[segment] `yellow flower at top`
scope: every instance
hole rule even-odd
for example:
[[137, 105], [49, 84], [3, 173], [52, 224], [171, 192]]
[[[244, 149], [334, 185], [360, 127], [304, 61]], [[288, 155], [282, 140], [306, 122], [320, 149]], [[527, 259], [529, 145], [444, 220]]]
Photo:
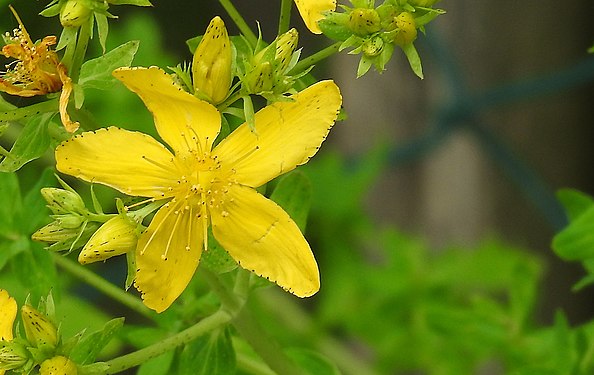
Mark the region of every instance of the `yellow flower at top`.
[[255, 188], [309, 160], [317, 151], [336, 120], [341, 103], [339, 88], [331, 81], [322, 81], [292, 96], [292, 100], [274, 103], [255, 113], [255, 132], [251, 131], [245, 122], [213, 148], [213, 143], [221, 128], [221, 115], [214, 106], [186, 92], [164, 71], [156, 67], [144, 68], [119, 68], [113, 75], [141, 98], [153, 115], [158, 133], [169, 148], [147, 135], [114, 127], [81, 134], [56, 147], [57, 170], [90, 182], [106, 184], [128, 195], [168, 200], [155, 215], [147, 229], [140, 236], [136, 250], [137, 270], [135, 284], [147, 306], [159, 312], [166, 310], [183, 291], [193, 276], [203, 251], [208, 250], [208, 231], [210, 227], [216, 240], [241, 266], [273, 281], [289, 292], [301, 297], [311, 296], [319, 290], [320, 284], [318, 267], [309, 245], [295, 223], [281, 207], [257, 192]]
[[329, 11], [334, 11], [336, 8], [336, 0], [295, 0], [295, 2], [299, 12], [307, 27], [312, 33], [318, 34], [322, 33], [317, 23], [320, 20], [324, 17], [322, 13]]
[[61, 64], [55, 51], [51, 50], [51, 46], [56, 44], [56, 36], [46, 36], [36, 45], [31, 39], [16, 11], [10, 5], [10, 8], [19, 24], [19, 28], [14, 30], [12, 36], [8, 33], [4, 36], [7, 43], [2, 49], [2, 53], [5, 57], [17, 59], [6, 66], [6, 72], [0, 76], [0, 90], [9, 94], [24, 97], [29, 97], [57, 92], [61, 90], [59, 109], [62, 123], [68, 132], [75, 132], [79, 126], [79, 122], [73, 122], [67, 112], [68, 101], [73, 89], [72, 80], [68, 77], [66, 67]]

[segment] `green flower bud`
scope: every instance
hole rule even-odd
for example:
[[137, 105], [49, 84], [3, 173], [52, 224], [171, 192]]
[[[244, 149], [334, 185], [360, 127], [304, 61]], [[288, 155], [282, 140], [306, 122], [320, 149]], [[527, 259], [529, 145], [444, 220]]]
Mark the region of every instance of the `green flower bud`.
[[414, 18], [412, 14], [408, 12], [403, 12], [394, 18], [393, 26], [398, 30], [394, 36], [393, 42], [397, 45], [402, 46], [411, 43], [416, 39], [417, 35], [416, 23]]
[[77, 367], [75, 363], [69, 359], [63, 356], [55, 356], [55, 357], [48, 359], [41, 363], [40, 369], [39, 371], [40, 375], [77, 375]]
[[67, 229], [74, 229], [79, 228], [83, 224], [86, 219], [82, 216], [77, 214], [66, 214], [62, 215], [54, 215], [53, 218], [59, 223], [60, 227]]
[[384, 44], [384, 42], [382, 38], [378, 36], [376, 36], [366, 40], [365, 41], [362, 45], [362, 52], [366, 55], [370, 57], [372, 57], [376, 56], [380, 54], [383, 48]]
[[50, 243], [54, 243], [67, 240], [73, 238], [77, 237], [80, 231], [75, 228], [64, 228], [59, 221], [55, 221], [41, 228], [32, 234], [32, 239], [36, 241]]
[[41, 188], [41, 194], [48, 204], [48, 208], [55, 214], [81, 213], [86, 211], [85, 205], [81, 197], [76, 193], [68, 190], [57, 188]]
[[354, 33], [362, 36], [372, 34], [380, 30], [381, 28], [381, 20], [379, 15], [375, 9], [357, 8], [351, 11], [347, 25], [350, 30]]
[[138, 224], [124, 215], [119, 215], [104, 223], [91, 237], [80, 253], [78, 259], [79, 263], [84, 264], [105, 260], [111, 257], [124, 254], [135, 249], [138, 238]]
[[25, 347], [21, 344], [13, 341], [0, 344], [0, 371], [5, 370], [9, 370], [18, 369], [24, 367], [27, 363], [29, 359], [28, 356], [28, 352]]
[[194, 54], [192, 66], [192, 72], [194, 89], [198, 96], [202, 95], [209, 99], [212, 104], [219, 104], [227, 97], [232, 80], [232, 56], [231, 43], [226, 29], [223, 20], [218, 16], [212, 19]]
[[87, 22], [90, 16], [92, 11], [89, 5], [88, 1], [80, 0], [67, 0], [60, 10], [60, 21], [63, 27], [78, 27]]
[[28, 304], [26, 304], [21, 307], [21, 316], [27, 340], [34, 346], [38, 347], [44, 345], [56, 346], [58, 342], [58, 336], [56, 326], [50, 321], [46, 315], [38, 311]]
[[252, 70], [248, 72], [244, 78], [244, 86], [249, 94], [257, 94], [262, 92], [271, 91], [273, 87], [274, 83], [273, 68], [271, 62], [265, 61], [255, 66]]
[[298, 43], [298, 33], [296, 29], [293, 28], [278, 37], [275, 42], [276, 47], [275, 50], [274, 66], [274, 70], [276, 74], [283, 74], [288, 67]]

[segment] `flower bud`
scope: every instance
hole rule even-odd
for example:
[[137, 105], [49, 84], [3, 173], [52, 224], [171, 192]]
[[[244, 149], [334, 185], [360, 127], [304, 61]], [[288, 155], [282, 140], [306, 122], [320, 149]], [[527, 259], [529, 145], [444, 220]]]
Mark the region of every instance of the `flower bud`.
[[227, 97], [232, 80], [232, 53], [230, 40], [226, 29], [223, 20], [218, 16], [212, 19], [194, 54], [192, 66], [193, 85], [197, 94], [205, 96], [213, 104], [219, 104]]
[[250, 94], [257, 94], [262, 92], [271, 91], [274, 84], [274, 80], [272, 64], [268, 60], [257, 65], [249, 72], [248, 72], [244, 78], [244, 83], [245, 87]]
[[40, 375], [77, 375], [77, 367], [75, 363], [69, 359], [63, 356], [56, 356], [42, 362], [39, 371]]
[[54, 215], [53, 217], [58, 223], [62, 228], [69, 229], [74, 229], [79, 228], [83, 224], [86, 219], [82, 216], [77, 214], [66, 214], [62, 215]]
[[379, 15], [375, 9], [357, 8], [353, 9], [349, 16], [349, 19], [347, 23], [348, 28], [354, 33], [362, 36], [371, 34], [376, 32], [381, 29], [381, 20]]
[[124, 215], [119, 215], [104, 223], [91, 237], [80, 253], [78, 259], [79, 263], [84, 264], [105, 260], [111, 257], [124, 254], [135, 249], [138, 238], [137, 223], [136, 223]]
[[29, 354], [25, 347], [21, 344], [13, 341], [10, 342], [2, 343], [0, 347], [0, 374], [4, 370], [11, 370], [18, 369], [24, 367], [27, 363], [29, 359], [28, 354]]
[[76, 192], [58, 188], [41, 188], [41, 194], [48, 204], [48, 208], [55, 214], [63, 214], [75, 212], [76, 213], [81, 213], [86, 211], [85, 205], [81, 197]]
[[60, 21], [63, 27], [78, 27], [87, 21], [91, 15], [91, 9], [87, 1], [81, 0], [67, 0], [60, 10]]
[[288, 67], [298, 43], [298, 33], [296, 29], [293, 28], [278, 37], [275, 42], [276, 45], [274, 63], [274, 70], [276, 74], [283, 74]]
[[68, 240], [77, 237], [80, 231], [75, 228], [64, 228], [59, 221], [55, 221], [41, 228], [32, 234], [32, 239], [36, 241], [44, 242], [49, 243], [55, 243]]
[[383, 48], [384, 44], [384, 42], [382, 38], [378, 36], [376, 36], [366, 40], [365, 41], [362, 45], [362, 52], [366, 55], [370, 57], [372, 57], [376, 56], [380, 54]]
[[56, 326], [50, 321], [46, 315], [38, 311], [28, 304], [26, 304], [21, 307], [21, 316], [27, 340], [34, 346], [38, 347], [44, 345], [56, 346], [58, 342], [58, 336]]
[[393, 42], [397, 45], [402, 46], [411, 43], [415, 40], [417, 36], [416, 23], [414, 18], [412, 14], [408, 12], [403, 12], [394, 18], [393, 26], [394, 24], [398, 31], [394, 36]]

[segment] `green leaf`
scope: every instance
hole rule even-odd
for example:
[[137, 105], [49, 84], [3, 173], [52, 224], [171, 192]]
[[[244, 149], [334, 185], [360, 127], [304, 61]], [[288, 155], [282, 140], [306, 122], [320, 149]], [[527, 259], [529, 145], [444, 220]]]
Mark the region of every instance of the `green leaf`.
[[361, 55], [361, 57], [357, 70], [357, 78], [359, 78], [368, 72], [371, 67], [373, 63], [373, 59], [370, 58], [365, 55]]
[[593, 205], [553, 238], [552, 246], [557, 255], [566, 260], [585, 260], [594, 257], [594, 207]]
[[227, 273], [237, 268], [238, 267], [237, 263], [220, 245], [212, 235], [212, 234], [209, 230], [208, 237], [208, 249], [202, 253], [201, 260], [201, 266], [205, 267], [209, 270], [217, 274]]
[[122, 67], [129, 67], [138, 49], [139, 41], [130, 41], [117, 47], [105, 54], [95, 59], [89, 60], [82, 65], [81, 70], [79, 84], [87, 88], [93, 88], [103, 90], [108, 90], [117, 81], [112, 75], [113, 70]]
[[415, 47], [413, 43], [408, 43], [401, 47], [408, 60], [410, 66], [413, 71], [418, 77], [422, 79], [424, 78], [422, 70], [421, 60]]
[[97, 27], [99, 39], [100, 44], [102, 48], [102, 52], [105, 53], [106, 47], [106, 42], [109, 29], [109, 27], [106, 15], [101, 13], [95, 12], [94, 14], [97, 25]]
[[564, 207], [571, 221], [576, 219], [594, 205], [594, 198], [584, 193], [574, 189], [562, 189], [557, 192], [557, 197], [561, 203]]
[[22, 204], [19, 183], [16, 173], [0, 173], [0, 237], [5, 237], [11, 239], [16, 235], [17, 231], [15, 222], [19, 216], [22, 210]]
[[101, 350], [106, 346], [120, 328], [123, 326], [124, 318], [117, 318], [111, 320], [104, 325], [103, 329], [94, 332], [84, 337], [80, 342], [72, 351], [70, 354], [70, 358], [75, 362], [83, 365], [92, 363]]
[[291, 217], [296, 223], [303, 233], [304, 233], [312, 199], [312, 186], [308, 177], [302, 171], [294, 171], [283, 176], [279, 181], [270, 197], [274, 201], [280, 205]]
[[28, 237], [27, 242], [23, 242], [23, 246], [28, 246], [11, 259], [11, 267], [18, 280], [29, 290], [33, 300], [37, 300], [41, 297], [45, 297], [53, 289], [56, 295], [60, 289], [57, 288], [58, 280], [56, 267], [50, 252], [42, 248], [40, 244], [32, 242]]
[[0, 164], [0, 172], [13, 172], [19, 169], [25, 164], [30, 161], [36, 159], [45, 153], [50, 144], [50, 138], [48, 132], [48, 125], [54, 113], [45, 113], [31, 118], [21, 132], [14, 144], [9, 154], [4, 158]]
[[309, 350], [298, 348], [293, 348], [286, 350], [287, 355], [301, 368], [305, 370], [307, 374], [314, 375], [340, 375], [341, 373], [338, 368], [325, 357], [319, 353]]
[[48, 186], [53, 186], [55, 183], [55, 178], [53, 170], [47, 167], [41, 174], [37, 182], [25, 195], [23, 199], [23, 207], [25, 207], [22, 213], [21, 226], [23, 233], [29, 235], [32, 233], [48, 221], [48, 211], [46, 208], [46, 202], [42, 197], [40, 192], [41, 188]]
[[218, 329], [207, 336], [203, 336], [186, 345], [180, 355], [179, 362], [179, 375], [209, 375], [213, 374], [222, 375], [232, 375], [236, 373], [236, 358], [230, 335], [228, 329]]

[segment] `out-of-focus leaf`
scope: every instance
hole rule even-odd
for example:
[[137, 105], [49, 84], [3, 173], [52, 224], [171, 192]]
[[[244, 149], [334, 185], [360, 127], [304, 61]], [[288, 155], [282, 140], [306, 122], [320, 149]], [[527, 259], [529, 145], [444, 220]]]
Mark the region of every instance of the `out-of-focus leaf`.
[[7, 239], [14, 239], [17, 234], [17, 231], [15, 221], [18, 222], [18, 218], [22, 210], [22, 204], [18, 178], [15, 173], [0, 173], [0, 238], [4, 237]]
[[286, 350], [287, 355], [301, 368], [306, 371], [307, 374], [312, 375], [340, 375], [341, 373], [337, 367], [324, 356], [316, 352], [310, 350], [298, 348], [293, 348]]
[[557, 197], [564, 207], [571, 221], [575, 220], [581, 215], [594, 205], [594, 199], [588, 195], [584, 193], [574, 189], [562, 189], [557, 192]]
[[594, 258], [594, 205], [582, 213], [565, 228], [554, 237], [552, 244], [553, 249], [557, 255], [566, 260], [585, 260], [590, 258]]
[[141, 365], [138, 370], [137, 375], [168, 375], [172, 373], [170, 370], [173, 362], [175, 351], [169, 351], [149, 360]]

